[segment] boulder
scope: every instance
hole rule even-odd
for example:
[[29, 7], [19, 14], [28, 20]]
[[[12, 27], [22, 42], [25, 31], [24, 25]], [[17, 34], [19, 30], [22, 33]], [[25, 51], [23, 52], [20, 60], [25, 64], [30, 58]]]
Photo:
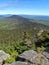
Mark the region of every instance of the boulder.
[[[43, 62], [45, 65], [47, 65], [49, 63], [48, 59], [42, 54], [38, 54], [36, 51], [30, 50], [28, 51], [26, 51], [19, 55], [20, 60], [24, 60], [30, 63], [35, 64], [39, 64]], [[38, 57], [42, 57], [41, 62]], [[46, 63], [47, 63], [47, 64], [46, 64]]]
[[33, 65], [35, 64], [31, 64], [27, 62], [16, 61], [18, 62], [14, 62], [10, 65]]
[[1, 63], [5, 60], [10, 57], [10, 55], [1, 50], [0, 51], [0, 63]]
[[29, 51], [25, 51], [25, 52], [19, 55], [19, 58], [24, 59], [27, 61], [31, 63], [39, 63], [39, 61], [40, 60], [36, 59], [37, 53], [36, 51], [30, 50]]

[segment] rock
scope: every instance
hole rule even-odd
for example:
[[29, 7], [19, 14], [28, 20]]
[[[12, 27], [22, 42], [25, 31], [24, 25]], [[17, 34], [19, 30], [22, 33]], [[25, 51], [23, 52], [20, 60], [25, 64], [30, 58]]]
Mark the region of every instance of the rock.
[[[25, 51], [25, 52], [19, 55], [19, 59], [24, 61], [24, 60], [28, 62], [33, 64], [37, 64], [44, 63], [46, 65], [48, 64], [49, 61], [48, 60], [43, 54], [37, 54], [37, 52], [32, 50], [28, 50], [30, 51]], [[38, 57], [42, 57], [41, 62], [38, 58]], [[46, 63], [47, 63], [47, 64], [46, 64]]]
[[49, 61], [49, 50], [47, 50], [43, 52], [43, 54]]
[[22, 62], [19, 61], [15, 62], [14, 62], [10, 65], [34, 65], [36, 64], [31, 64], [26, 62]]
[[36, 59], [37, 53], [36, 51], [30, 50], [29, 51], [25, 51], [25, 52], [19, 55], [19, 59], [20, 58], [23, 60], [24, 59], [31, 63], [39, 63], [39, 61], [40, 60]]
[[1, 50], [0, 51], [0, 63], [1, 63], [5, 60], [10, 57], [10, 55]]
[[29, 46], [32, 44], [31, 41], [26, 41], [28, 42], [24, 43], [24, 45]]
[[40, 36], [44, 31], [42, 28], [37, 34], [37, 36]]
[[12, 65], [10, 64], [2, 64], [5, 65]]
[[49, 65], [49, 62], [48, 62], [43, 65]]

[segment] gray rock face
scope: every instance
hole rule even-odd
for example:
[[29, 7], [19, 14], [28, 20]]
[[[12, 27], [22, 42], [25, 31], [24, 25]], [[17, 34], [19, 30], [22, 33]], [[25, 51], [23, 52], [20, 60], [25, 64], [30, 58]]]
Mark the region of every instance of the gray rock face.
[[2, 64], [5, 65], [12, 65], [10, 64]]
[[31, 62], [32, 63], [39, 63], [38, 59], [36, 59], [37, 54], [36, 51], [30, 50], [29, 51], [25, 51], [25, 52], [19, 55], [19, 57], [23, 59], [23, 58]]
[[43, 65], [49, 65], [49, 62], [48, 62]]
[[24, 62], [16, 61], [18, 62], [14, 62], [10, 65], [33, 65], [35, 64], [26, 63], [28, 62]]
[[[45, 65], [49, 64], [49, 62], [47, 58], [42, 54], [37, 54], [37, 52], [32, 50], [28, 50], [30, 51], [25, 51], [25, 52], [19, 55], [19, 56], [21, 59], [25, 59], [29, 62], [34, 63], [32, 64], [37, 64], [35, 63], [39, 64], [43, 62]], [[42, 59], [41, 61], [36, 57], [40, 57], [41, 55]]]
[[10, 55], [1, 50], [0, 51], [0, 63], [1, 63], [5, 60], [10, 57]]
[[49, 50], [47, 50], [43, 52], [43, 54], [45, 57], [49, 59]]

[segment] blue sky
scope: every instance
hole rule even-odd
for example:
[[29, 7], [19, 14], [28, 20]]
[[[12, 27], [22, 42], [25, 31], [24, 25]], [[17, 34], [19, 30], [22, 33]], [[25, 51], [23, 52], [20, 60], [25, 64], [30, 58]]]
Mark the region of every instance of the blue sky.
[[49, 0], [0, 0], [0, 14], [22, 14], [35, 15], [49, 15]]

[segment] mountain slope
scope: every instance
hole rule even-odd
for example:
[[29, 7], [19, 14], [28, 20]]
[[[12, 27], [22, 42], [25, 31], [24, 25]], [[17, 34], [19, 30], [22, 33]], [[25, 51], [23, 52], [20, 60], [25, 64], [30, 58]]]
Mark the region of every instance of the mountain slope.
[[32, 19], [36, 20], [36, 22], [44, 24], [49, 26], [49, 16], [45, 16], [35, 15], [19, 15], [25, 18]]
[[38, 28], [42, 29], [41, 28], [45, 29], [49, 29], [49, 26], [48, 26], [38, 23], [37, 24], [35, 20], [30, 21], [32, 20], [16, 15], [12, 15], [12, 16], [1, 19], [0, 20], [0, 29], [3, 30], [10, 30], [14, 29], [23, 28], [30, 29], [28, 28], [33, 29], [34, 27]]

